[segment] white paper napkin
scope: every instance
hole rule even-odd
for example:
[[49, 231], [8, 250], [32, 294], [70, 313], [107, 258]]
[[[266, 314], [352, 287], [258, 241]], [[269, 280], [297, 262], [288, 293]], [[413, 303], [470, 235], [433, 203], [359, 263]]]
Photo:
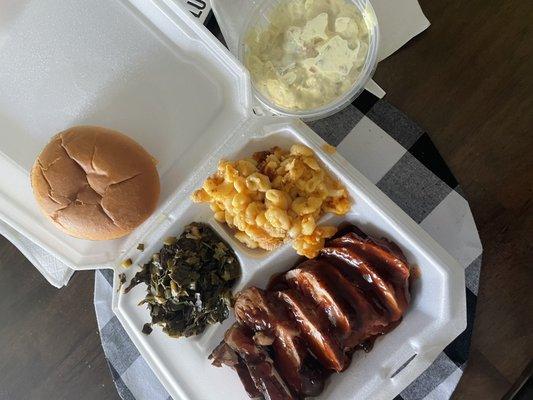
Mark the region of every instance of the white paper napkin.
[[380, 42], [378, 56], [379, 61], [384, 59], [396, 51], [414, 37], [429, 27], [430, 23], [423, 13], [417, 0], [370, 0], [377, 16], [380, 30]]
[[[429, 22], [425, 16], [416, 0], [371, 0], [379, 21], [381, 38], [378, 59], [381, 60], [387, 57], [429, 26]], [[59, 288], [67, 284], [73, 273], [73, 270], [0, 220], [0, 233], [16, 246], [41, 273], [52, 285]], [[178, 0], [181, 4], [189, 10], [202, 24], [211, 8], [209, 2], [200, 2], [189, 0]], [[367, 86], [367, 89], [380, 98], [386, 93], [372, 80]], [[236, 7], [238, 13], [238, 2], [250, 0], [215, 0], [219, 1], [231, 1]]]
[[0, 220], [0, 234], [6, 238], [21, 251], [24, 256], [31, 262], [48, 281], [49, 283], [58, 288], [65, 286], [68, 282], [74, 271], [49, 253], [9, 226], [4, 222]]
[[[389, 56], [400, 48], [414, 37], [429, 27], [430, 23], [423, 13], [417, 0], [370, 0], [377, 17], [380, 30], [380, 39], [378, 55], [378, 62]], [[365, 88], [381, 99], [386, 93], [372, 78]]]

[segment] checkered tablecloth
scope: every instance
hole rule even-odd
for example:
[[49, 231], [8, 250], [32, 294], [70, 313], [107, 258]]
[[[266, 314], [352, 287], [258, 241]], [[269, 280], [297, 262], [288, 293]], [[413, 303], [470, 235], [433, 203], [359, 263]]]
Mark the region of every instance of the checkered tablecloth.
[[[466, 270], [467, 329], [446, 348], [426, 371], [393, 400], [445, 400], [450, 398], [464, 370], [468, 357], [478, 289], [482, 249], [478, 233], [468, 203], [464, 198], [457, 182], [425, 131], [393, 106], [365, 90], [352, 104], [342, 111], [328, 118], [309, 124], [321, 137], [334, 146], [354, 166], [394, 201], [454, 257]], [[113, 272], [109, 270], [96, 271], [94, 302], [103, 347], [113, 379], [122, 400], [166, 400], [171, 398], [139, 353], [111, 309]], [[215, 34], [220, 33], [214, 19], [207, 19], [208, 27]]]
[[[393, 200], [454, 257], [466, 270], [467, 329], [446, 348], [426, 371], [394, 400], [449, 399], [464, 370], [468, 356], [477, 295], [482, 249], [477, 230], [470, 209], [455, 179], [424, 130], [387, 102], [379, 99], [365, 91], [349, 107], [333, 116], [310, 124], [313, 129], [330, 144], [334, 145], [343, 156]], [[102, 342], [117, 389], [123, 400], [167, 400], [169, 396], [138, 352], [111, 310], [113, 271], [96, 271], [95, 292], [95, 305]]]

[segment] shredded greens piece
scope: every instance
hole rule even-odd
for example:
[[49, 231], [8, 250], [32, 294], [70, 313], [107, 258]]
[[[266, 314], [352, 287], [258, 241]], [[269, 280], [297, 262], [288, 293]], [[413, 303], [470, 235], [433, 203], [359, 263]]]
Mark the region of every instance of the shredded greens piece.
[[[142, 269], [137, 272], [124, 292], [128, 293], [133, 287], [142, 282], [147, 285], [147, 295], [138, 305], [147, 304], [152, 318], [152, 324], [160, 325], [165, 333], [172, 337], [189, 337], [203, 332], [207, 325], [224, 321], [229, 315], [229, 308], [233, 298], [231, 288], [241, 274], [240, 265], [233, 251], [208, 225], [200, 223], [190, 223], [179, 238], [167, 238], [161, 250], [153, 255], [151, 261], [143, 265]], [[145, 324], [142, 331], [147, 335], [151, 332], [151, 324]]]
[[126, 281], [126, 275], [123, 273], [119, 273], [118, 275], [119, 281], [119, 285], [117, 289], [117, 292], [119, 292], [123, 285]]
[[142, 332], [143, 334], [149, 335], [152, 331], [152, 324], [150, 323], [146, 323], [143, 325]]

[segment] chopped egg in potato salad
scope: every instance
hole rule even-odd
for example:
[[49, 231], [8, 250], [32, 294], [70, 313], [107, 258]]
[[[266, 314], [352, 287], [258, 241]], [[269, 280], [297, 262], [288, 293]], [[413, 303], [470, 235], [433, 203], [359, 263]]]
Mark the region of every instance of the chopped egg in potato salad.
[[347, 92], [357, 79], [365, 62], [368, 51], [369, 36], [367, 26], [360, 12], [354, 4], [345, 0], [294, 0], [281, 2], [272, 11], [268, 18], [269, 22], [266, 26], [252, 28], [246, 35], [245, 44], [245, 63], [250, 72], [256, 89], [264, 96], [280, 107], [292, 110], [308, 110], [321, 107]]

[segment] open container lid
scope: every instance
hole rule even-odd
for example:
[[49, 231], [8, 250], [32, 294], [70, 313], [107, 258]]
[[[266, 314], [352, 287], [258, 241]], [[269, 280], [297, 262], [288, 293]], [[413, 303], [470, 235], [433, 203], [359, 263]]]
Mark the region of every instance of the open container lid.
[[[188, 12], [170, 0], [73, 0], [66, 2], [59, 0], [30, 0], [12, 3], [0, 16], [0, 127], [2, 139], [0, 145], [0, 218], [27, 237], [74, 269], [93, 269], [117, 263], [126, 248], [136, 244], [139, 235], [165, 220], [164, 211], [168, 204], [179, 195], [179, 185], [250, 117], [251, 91], [247, 72], [213, 36], [194, 21]], [[55, 228], [41, 212], [32, 194], [29, 175], [34, 159], [54, 134], [75, 125], [98, 125], [123, 132], [136, 140], [158, 160], [158, 170], [161, 181], [161, 195], [158, 209], [147, 221], [127, 237], [111, 241], [96, 242], [69, 237]]]

